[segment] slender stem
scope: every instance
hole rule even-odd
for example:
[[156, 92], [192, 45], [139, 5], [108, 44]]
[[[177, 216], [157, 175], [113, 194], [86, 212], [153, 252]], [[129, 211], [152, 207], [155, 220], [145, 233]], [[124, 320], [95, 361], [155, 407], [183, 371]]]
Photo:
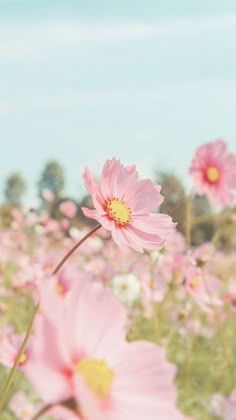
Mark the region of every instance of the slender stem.
[[191, 245], [191, 238], [192, 220], [192, 193], [190, 193], [187, 198], [186, 201], [186, 216], [185, 227], [186, 245], [188, 249]]
[[175, 289], [175, 286], [172, 282], [169, 286], [169, 288], [161, 302], [155, 304], [157, 305], [154, 306], [155, 310], [154, 314], [155, 324], [155, 331], [156, 343], [161, 344], [162, 333], [163, 319], [164, 314], [165, 316], [164, 308], [165, 310], [165, 306], [170, 297], [173, 293]]
[[218, 223], [226, 219], [226, 215], [224, 214], [220, 214], [208, 213], [206, 214], [202, 214], [198, 216], [193, 217], [193, 224], [196, 224], [203, 223], [211, 221], [216, 223], [217, 221]]
[[189, 380], [192, 362], [192, 357], [196, 337], [192, 337], [188, 336], [186, 338], [186, 347], [185, 345], [186, 351], [184, 357], [183, 373], [184, 379], [184, 387], [188, 387], [189, 385]]
[[37, 420], [41, 419], [41, 416], [45, 414], [48, 415], [46, 414], [50, 415], [53, 408], [54, 407], [58, 405], [67, 408], [73, 412], [74, 414], [78, 414], [80, 419], [84, 418], [82, 414], [80, 412], [76, 402], [73, 398], [69, 399], [68, 399], [60, 401], [56, 403], [49, 403], [44, 406], [35, 414], [34, 415], [31, 420]]
[[214, 313], [216, 320], [215, 324], [216, 326], [216, 330], [217, 330], [221, 345], [223, 354], [224, 357], [227, 362], [227, 366], [231, 375], [232, 383], [235, 383], [236, 378], [235, 375], [234, 366], [232, 362], [232, 355], [230, 350], [227, 345], [225, 337], [225, 332], [223, 327], [222, 329], [222, 323], [217, 319], [218, 313], [216, 308], [214, 304], [212, 294], [208, 286], [208, 284], [206, 280], [204, 271], [205, 270], [201, 269], [201, 272], [204, 285], [209, 298], [211, 307]]
[[221, 237], [222, 233], [222, 229], [220, 228], [219, 228], [214, 235], [211, 242], [212, 242], [212, 243], [216, 248], [218, 245], [218, 243]]
[[69, 251], [62, 259], [54, 269], [52, 273], [52, 275], [58, 274], [57, 273], [67, 260], [81, 244], [82, 244], [94, 233], [101, 227], [101, 224], [98, 224], [90, 231], [77, 243], [72, 247]]
[[[39, 305], [39, 301], [35, 307], [35, 308], [29, 325], [24, 339], [18, 353], [13, 366], [10, 371], [9, 375], [6, 381], [4, 388], [0, 397], [0, 413], [3, 407], [11, 385], [11, 384], [19, 363], [21, 357], [27, 345], [33, 326], [34, 320], [39, 309], [40, 303]], [[82, 243], [83, 243], [94, 233], [101, 227], [101, 224], [97, 224], [94, 228], [85, 235], [81, 240], [76, 243], [62, 259], [54, 269], [52, 272], [52, 275], [58, 274], [57, 273], [67, 260]]]
[[0, 411], [1, 411], [3, 407], [10, 388], [11, 384], [19, 363], [20, 359], [23, 354], [29, 340], [33, 325], [34, 320], [39, 309], [39, 301], [35, 307], [31, 320], [26, 333], [25, 337], [21, 346], [18, 353], [13, 366], [10, 371], [9, 375], [6, 382], [2, 393], [0, 397]]
[[32, 418], [32, 420], [36, 420], [40, 419], [41, 416], [47, 413], [47, 411], [48, 411], [55, 405], [52, 403], [50, 403], [48, 404], [39, 410]]

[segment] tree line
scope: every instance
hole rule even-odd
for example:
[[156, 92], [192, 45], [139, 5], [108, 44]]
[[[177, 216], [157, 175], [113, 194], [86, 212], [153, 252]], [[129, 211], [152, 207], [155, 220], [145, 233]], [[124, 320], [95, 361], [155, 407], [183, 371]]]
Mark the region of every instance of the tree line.
[[[61, 164], [54, 160], [50, 160], [45, 165], [41, 173], [37, 183], [38, 195], [40, 199], [40, 204], [38, 209], [34, 209], [39, 213], [46, 210], [50, 216], [56, 219], [62, 217], [59, 210], [60, 203], [66, 200], [72, 200], [77, 206], [78, 210], [76, 216], [83, 223], [85, 219], [80, 208], [83, 206], [92, 207], [92, 203], [90, 197], [86, 194], [81, 200], [77, 200], [65, 194], [65, 177], [64, 170]], [[173, 173], [156, 171], [153, 175], [153, 180], [162, 186], [161, 190], [164, 200], [159, 209], [161, 213], [169, 214], [177, 224], [177, 230], [185, 235], [185, 230], [186, 212], [188, 195], [181, 179]], [[199, 196], [193, 193], [191, 206], [193, 217], [203, 221], [192, 226], [192, 242], [197, 245], [210, 240], [218, 228], [219, 223], [213, 217], [204, 219], [205, 214], [211, 215], [212, 210], [207, 200], [204, 196]], [[4, 196], [4, 202], [0, 208], [6, 207], [10, 208], [14, 206], [22, 207], [23, 199], [27, 191], [27, 183], [23, 175], [19, 172], [13, 172], [5, 179]], [[224, 220], [227, 228], [229, 217]], [[92, 225], [93, 221], [85, 221]]]

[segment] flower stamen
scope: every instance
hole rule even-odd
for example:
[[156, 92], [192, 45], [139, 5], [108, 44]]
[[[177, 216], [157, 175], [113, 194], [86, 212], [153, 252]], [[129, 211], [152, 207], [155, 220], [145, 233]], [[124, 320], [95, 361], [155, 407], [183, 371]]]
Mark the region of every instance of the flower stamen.
[[26, 351], [24, 351], [21, 356], [18, 363], [19, 366], [23, 366], [27, 361], [28, 359], [28, 355], [27, 357]]
[[120, 199], [116, 197], [114, 197], [108, 201], [106, 206], [106, 210], [110, 219], [111, 219], [117, 224], [124, 226], [130, 223], [131, 221], [131, 209], [127, 206], [125, 202]]
[[95, 359], [83, 358], [76, 366], [76, 373], [80, 374], [83, 378], [86, 383], [94, 393], [99, 399], [104, 399], [109, 395], [113, 381], [114, 381], [115, 375], [112, 369], [109, 368], [104, 360], [100, 359]]
[[198, 288], [200, 280], [199, 276], [195, 276], [191, 279], [190, 284], [191, 289], [192, 289], [196, 290], [194, 289]]
[[220, 172], [218, 168], [214, 166], [209, 166], [206, 171], [206, 177], [207, 181], [211, 183], [215, 183], [219, 180], [220, 176]]

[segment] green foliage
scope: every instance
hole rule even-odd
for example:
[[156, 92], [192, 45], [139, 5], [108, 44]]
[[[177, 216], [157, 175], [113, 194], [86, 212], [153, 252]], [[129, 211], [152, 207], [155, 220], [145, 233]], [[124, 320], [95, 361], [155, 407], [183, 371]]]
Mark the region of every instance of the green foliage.
[[56, 197], [58, 197], [62, 191], [64, 187], [65, 181], [64, 172], [62, 166], [56, 161], [50, 161], [46, 163], [46, 164], [41, 175], [41, 177], [38, 183], [39, 193], [40, 198], [44, 201], [44, 197], [42, 195], [42, 190], [46, 189], [52, 192], [55, 196]]
[[164, 200], [160, 207], [160, 212], [162, 213], [169, 214], [173, 218], [174, 222], [177, 222], [178, 232], [185, 233], [185, 228], [184, 224], [185, 216], [186, 196], [184, 187], [181, 181], [173, 174], [166, 172], [157, 172], [155, 178], [156, 176], [156, 182], [161, 185], [161, 193], [164, 197]]
[[10, 204], [19, 205], [26, 190], [26, 183], [24, 178], [19, 172], [15, 172], [8, 176], [7, 180], [6, 178], [6, 183], [4, 192], [6, 200], [7, 203]]
[[178, 389], [178, 405], [185, 414], [191, 416], [195, 420], [214, 420], [219, 418], [212, 415], [206, 410], [206, 405], [215, 393], [228, 396], [235, 385], [236, 381], [236, 343], [235, 339], [236, 329], [234, 319], [234, 314], [229, 307], [229, 319], [220, 323], [215, 322], [209, 325], [206, 317], [196, 305], [194, 308], [194, 319], [200, 321], [202, 325], [216, 329], [215, 334], [211, 337], [203, 336], [195, 334], [181, 332], [187, 320], [186, 316], [180, 313], [179, 318], [179, 328], [177, 328], [178, 323], [170, 321], [169, 312], [170, 307], [168, 303], [169, 298], [173, 304], [174, 294], [172, 293], [163, 305], [158, 304], [154, 305], [153, 317], [146, 319], [142, 312], [134, 319], [131, 330], [128, 337], [130, 341], [143, 339], [155, 342], [167, 348], [168, 360], [177, 366], [176, 384]]
[[[164, 197], [164, 200], [160, 207], [160, 212], [170, 215], [172, 217], [173, 221], [177, 223], [177, 230], [183, 234], [185, 234], [186, 226], [185, 227], [186, 215], [187, 195], [183, 184], [177, 176], [168, 172], [156, 172], [156, 182], [162, 186], [161, 193]], [[197, 225], [192, 227], [192, 239], [191, 243], [196, 246], [199, 245], [205, 241], [210, 241], [215, 231], [215, 226], [214, 221], [208, 219], [207, 222], [198, 223]], [[208, 201], [205, 196], [201, 196], [194, 194], [191, 205], [192, 209], [192, 213], [194, 217], [197, 217], [211, 212], [211, 208]]]

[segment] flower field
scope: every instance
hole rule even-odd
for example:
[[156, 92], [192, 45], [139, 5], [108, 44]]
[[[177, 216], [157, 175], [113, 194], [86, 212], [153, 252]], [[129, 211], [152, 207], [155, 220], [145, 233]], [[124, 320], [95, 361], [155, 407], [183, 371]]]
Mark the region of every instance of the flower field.
[[[8, 224], [1, 223], [0, 239], [0, 419], [117, 420], [176, 420], [181, 419], [212, 420], [217, 419], [236, 420], [236, 244], [234, 198], [236, 186], [236, 155], [229, 152], [225, 141], [217, 140], [199, 148], [190, 165], [189, 175], [193, 181], [193, 188], [188, 198], [185, 218], [185, 234], [180, 232], [174, 218], [156, 211], [163, 201], [161, 186], [149, 180], [140, 180], [135, 165], [126, 167], [118, 160], [114, 158], [105, 162], [99, 179], [95, 178], [89, 168], [84, 169], [83, 180], [92, 201], [92, 207], [83, 206], [82, 211], [88, 219], [88, 224], [73, 225], [74, 208], [72, 202], [61, 203], [59, 210], [64, 217], [59, 220], [44, 212], [24, 211], [16, 207], [11, 209]], [[212, 238], [197, 245], [192, 243], [193, 225], [198, 223], [192, 211], [192, 197], [196, 193], [205, 196], [217, 210], [202, 216], [209, 222], [220, 217], [226, 218], [227, 235], [231, 236], [231, 246], [226, 248], [220, 239], [221, 232], [217, 224]], [[51, 200], [50, 191], [44, 191], [45, 200]]]

